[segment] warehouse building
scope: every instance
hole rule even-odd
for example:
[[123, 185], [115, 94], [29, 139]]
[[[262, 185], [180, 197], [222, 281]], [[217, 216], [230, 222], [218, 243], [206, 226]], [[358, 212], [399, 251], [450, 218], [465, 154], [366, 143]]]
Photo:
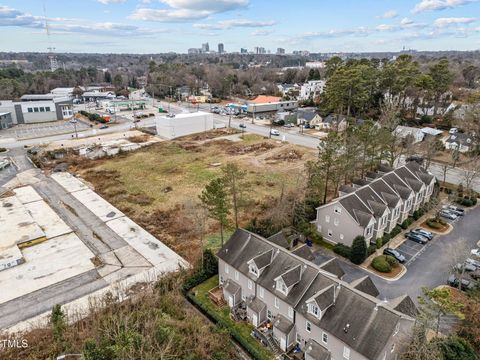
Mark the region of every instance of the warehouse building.
[[12, 124], [23, 124], [49, 122], [60, 120], [67, 120], [73, 118], [73, 104], [72, 100], [66, 97], [58, 97], [52, 94], [34, 95], [25, 95], [21, 97], [21, 101], [1, 100], [0, 103], [0, 113], [10, 113]]
[[168, 139], [172, 139], [196, 133], [198, 133], [214, 129], [214, 122], [212, 114], [200, 111], [200, 112], [171, 115], [163, 116], [156, 118], [156, 128], [158, 136]]
[[14, 124], [13, 123], [12, 117], [10, 112], [0, 112], [0, 129], [5, 129], [10, 127]]

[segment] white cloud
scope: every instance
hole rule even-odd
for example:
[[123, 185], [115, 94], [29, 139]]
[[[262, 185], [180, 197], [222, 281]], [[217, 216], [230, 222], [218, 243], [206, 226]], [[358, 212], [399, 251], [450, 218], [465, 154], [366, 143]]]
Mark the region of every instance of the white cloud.
[[[107, 22], [93, 22], [77, 19], [49, 18], [49, 28], [52, 34], [83, 33], [86, 34], [114, 36], [149, 36], [168, 31], [165, 29], [151, 29], [141, 28], [137, 26]], [[34, 29], [45, 29], [44, 16], [35, 16], [4, 6], [0, 6], [0, 27], [10, 26]]]
[[434, 21], [434, 26], [438, 28], [442, 28], [447, 27], [453, 25], [464, 24], [468, 24], [476, 21], [476, 19], [474, 18], [466, 18], [464, 17], [460, 18], [455, 18], [451, 17], [449, 18], [439, 18]]
[[128, 0], [96, 0], [99, 2], [106, 5], [111, 4], [117, 4], [124, 3]]
[[161, 22], [185, 22], [204, 19], [212, 15], [245, 8], [249, 5], [249, 0], [165, 0], [159, 0], [170, 7], [166, 9], [144, 8], [141, 7], [135, 10], [129, 17], [130, 19], [137, 20]]
[[413, 14], [418, 13], [426, 11], [441, 10], [458, 7], [458, 6], [465, 5], [469, 3], [475, 2], [478, 0], [422, 0], [417, 4], [412, 11]]
[[376, 17], [378, 18], [389, 19], [397, 17], [399, 15], [397, 11], [393, 10], [388, 10], [390, 11], [386, 11], [383, 15]]
[[396, 30], [396, 26], [388, 24], [381, 24], [376, 27], [376, 30], [381, 31], [391, 31]]
[[250, 34], [253, 36], [266, 36], [272, 33], [273, 31], [274, 30], [264, 29], [257, 29]]
[[248, 28], [257, 27], [267, 27], [275, 25], [276, 21], [261, 21], [245, 19], [233, 19], [229, 20], [220, 21], [214, 24], [205, 24], [201, 23], [192, 25], [197, 28], [209, 30], [221, 30], [242, 27], [250, 27]]

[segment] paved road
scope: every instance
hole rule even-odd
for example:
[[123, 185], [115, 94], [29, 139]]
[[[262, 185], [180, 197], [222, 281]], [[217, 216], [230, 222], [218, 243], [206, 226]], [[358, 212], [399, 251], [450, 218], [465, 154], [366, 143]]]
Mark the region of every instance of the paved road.
[[425, 246], [425, 250], [419, 253], [415, 260], [407, 265], [407, 273], [399, 280], [392, 282], [387, 281], [339, 257], [346, 274], [343, 280], [350, 282], [363, 276], [368, 275], [370, 276], [380, 292], [380, 298], [391, 299], [406, 294], [408, 294], [415, 302], [418, 296], [422, 294], [421, 288], [425, 286], [431, 288], [445, 284], [450, 272], [451, 266], [461, 258], [466, 258], [471, 249], [475, 247], [480, 238], [480, 222], [478, 221], [480, 214], [480, 206], [470, 211], [462, 218], [455, 222], [453, 231], [446, 235], [438, 235]]

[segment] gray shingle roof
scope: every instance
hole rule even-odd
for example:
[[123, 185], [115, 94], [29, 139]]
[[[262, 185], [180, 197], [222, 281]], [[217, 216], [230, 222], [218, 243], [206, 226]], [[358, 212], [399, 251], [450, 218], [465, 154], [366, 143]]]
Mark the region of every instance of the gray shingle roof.
[[289, 270], [281, 276], [282, 279], [287, 287], [288, 288], [296, 284], [300, 281], [302, 273], [302, 265], [298, 265], [293, 268]]
[[395, 173], [412, 188], [415, 192], [419, 192], [424, 184], [423, 183], [423, 182], [416, 178], [415, 177], [408, 169], [402, 166], [394, 170]]
[[[274, 260], [262, 273], [258, 279], [254, 278], [255, 282], [284, 301], [310, 321], [340, 340], [357, 352], [370, 359], [378, 358], [390, 339], [398, 322], [402, 317], [400, 313], [371, 296], [353, 288], [348, 284], [331, 276], [311, 263], [303, 259], [257, 235], [238, 229], [218, 253], [218, 257], [247, 276], [249, 276], [247, 263], [254, 255], [274, 248]], [[321, 319], [316, 318], [307, 312], [306, 301], [332, 285], [336, 286], [337, 295], [334, 306], [330, 306], [323, 313]], [[296, 266], [301, 264], [303, 271], [300, 282], [292, 287], [288, 295], [284, 296], [274, 288], [275, 283], [274, 279]], [[273, 325], [281, 331], [289, 332], [294, 325], [282, 315], [274, 320], [279, 322]], [[413, 323], [413, 319], [405, 315], [403, 318]]]
[[292, 330], [294, 326], [293, 322], [292, 322], [282, 315], [281, 314], [277, 314], [273, 321], [273, 326], [278, 330], [284, 334], [289, 334], [291, 330]]
[[366, 186], [356, 191], [357, 196], [368, 206], [369, 206], [375, 215], [379, 217], [382, 216], [387, 209], [387, 207], [382, 198], [371, 189], [373, 188]]
[[305, 244], [301, 246], [292, 251], [292, 253], [306, 260], [311, 261], [315, 258], [315, 257], [310, 247]]
[[329, 360], [331, 359], [331, 355], [329, 351], [324, 347], [316, 342], [315, 340], [311, 339], [306, 343], [304, 350], [306, 352], [304, 353], [309, 355], [309, 357], [315, 360]]
[[393, 208], [396, 207], [401, 199], [398, 193], [393, 189], [382, 179], [377, 179], [370, 184], [370, 187], [387, 203], [389, 207]]
[[415, 317], [417, 316], [419, 311], [418, 310], [412, 299], [407, 295], [404, 295], [397, 298], [390, 300], [389, 305], [394, 309], [398, 311], [411, 317]]
[[464, 133], [458, 133], [450, 135], [446, 141], [448, 143], [457, 143], [465, 146], [469, 146], [472, 145], [471, 141], [472, 143], [471, 137]]
[[370, 209], [366, 207], [356, 194], [357, 193], [353, 193], [338, 200], [342, 205], [349, 213], [353, 217], [357, 223], [364, 227], [367, 226], [373, 217], [370, 213]]
[[363, 277], [362, 277], [350, 283], [351, 286], [356, 289], [370, 295], [374, 297], [377, 297], [380, 293], [375, 285], [369, 276], [368, 275]]
[[408, 186], [396, 173], [393, 172], [385, 174], [382, 178], [383, 180], [398, 193], [403, 200], [404, 200], [408, 199], [413, 192]]
[[228, 279], [224, 284], [224, 289], [233, 295], [237, 294], [241, 288], [239, 284], [230, 279]]
[[273, 257], [273, 249], [270, 249], [265, 252], [253, 258], [252, 260], [255, 264], [258, 270], [259, 269], [260, 270], [264, 268], [270, 264]]
[[434, 176], [429, 174], [427, 171], [416, 162], [414, 161], [410, 161], [404, 166], [408, 169], [427, 185], [429, 185], [434, 178]]
[[324, 311], [332, 305], [333, 305], [335, 298], [335, 285], [333, 284], [328, 287], [324, 289], [322, 289], [319, 293], [315, 295], [314, 299], [318, 306], [322, 312]]
[[265, 309], [266, 308], [266, 304], [257, 297], [254, 297], [254, 298], [248, 301], [247, 302], [247, 306], [253, 311], [257, 313], [259, 313]]
[[355, 192], [355, 190], [352, 186], [348, 185], [341, 185], [339, 188], [339, 190], [340, 192], [349, 193]]
[[336, 258], [335, 257], [319, 265], [319, 269], [320, 268], [336, 276], [340, 279], [346, 274], [340, 264], [340, 261]]

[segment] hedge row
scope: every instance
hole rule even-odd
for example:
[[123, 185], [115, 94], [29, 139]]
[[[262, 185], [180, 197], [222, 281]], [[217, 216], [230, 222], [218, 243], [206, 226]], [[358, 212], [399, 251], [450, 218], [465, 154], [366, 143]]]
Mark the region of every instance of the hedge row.
[[218, 260], [210, 249], [205, 249], [203, 253], [203, 261], [202, 268], [196, 271], [193, 275], [186, 279], [183, 285], [183, 290], [185, 293], [207, 280], [213, 276], [218, 274]]
[[413, 223], [414, 219], [412, 217], [408, 217], [400, 226], [401, 228], [405, 230], [406, 229]]
[[335, 253], [340, 255], [348, 259], [350, 259], [351, 253], [351, 248], [348, 246], [341, 243], [336, 243], [333, 249], [333, 250]]
[[191, 302], [198, 308], [202, 311], [202, 313], [219, 326], [227, 330], [231, 337], [233, 337], [254, 359], [259, 360], [269, 360], [270, 358], [265, 356], [254, 347], [234, 328], [231, 325], [215, 312], [204, 306], [204, 304], [197, 298], [193, 294], [189, 292], [187, 295], [187, 299]]
[[470, 207], [476, 205], [477, 201], [477, 198], [475, 197], [470, 197], [472, 198], [466, 197], [462, 198], [459, 198], [455, 201], [458, 203], [463, 206], [468, 207]]
[[79, 111], [80, 114], [88, 118], [90, 121], [95, 122], [106, 123], [105, 119], [101, 116], [98, 114], [94, 113], [90, 113], [86, 111], [80, 110], [82, 111]]

